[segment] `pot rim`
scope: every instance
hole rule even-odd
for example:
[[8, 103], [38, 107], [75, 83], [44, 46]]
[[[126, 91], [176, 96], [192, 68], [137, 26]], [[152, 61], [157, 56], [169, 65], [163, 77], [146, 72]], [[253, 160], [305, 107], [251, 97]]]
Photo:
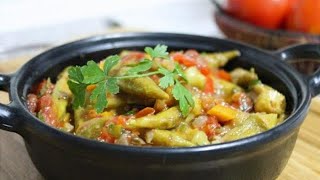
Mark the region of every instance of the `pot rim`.
[[[301, 124], [311, 101], [311, 96], [309, 88], [306, 82], [294, 68], [288, 66], [277, 57], [268, 52], [246, 44], [230, 40], [204, 36], [186, 34], [166, 33], [155, 33], [157, 32], [147, 33], [136, 32], [134, 33], [119, 33], [95, 36], [64, 44], [48, 50], [41, 54], [33, 58], [19, 69], [11, 78], [11, 85], [10, 92], [12, 101], [11, 106], [18, 110], [17, 112], [22, 118], [24, 129], [28, 129], [24, 133], [20, 130], [15, 131], [19, 134], [23, 135], [32, 131], [46, 132], [45, 136], [55, 137], [59, 141], [63, 141], [79, 145], [83, 147], [105, 149], [125, 152], [155, 154], [178, 154], [195, 153], [207, 151], [220, 153], [239, 151], [242, 149], [246, 149], [260, 145], [266, 144], [290, 132]], [[24, 72], [30, 64], [38, 60], [41, 56], [45, 56], [49, 53], [73, 46], [80, 46], [108, 39], [134, 38], [149, 38], [151, 42], [153, 37], [160, 37], [165, 36], [184, 38], [195, 38], [201, 40], [224, 41], [224, 42], [251, 49], [260, 53], [264, 53], [265, 55], [272, 56], [279, 61], [278, 63], [285, 74], [293, 77], [298, 85], [302, 89], [301, 94], [301, 100], [295, 110], [288, 116], [284, 122], [271, 129], [256, 135], [234, 141], [203, 146], [171, 148], [165, 147], [150, 147], [128, 146], [114, 144], [104, 143], [94, 140], [88, 139], [68, 133], [62, 131], [44, 123], [30, 113], [25, 105], [19, 97], [17, 89], [20, 80], [25, 73]], [[20, 111], [19, 109], [23, 109], [25, 111]]]

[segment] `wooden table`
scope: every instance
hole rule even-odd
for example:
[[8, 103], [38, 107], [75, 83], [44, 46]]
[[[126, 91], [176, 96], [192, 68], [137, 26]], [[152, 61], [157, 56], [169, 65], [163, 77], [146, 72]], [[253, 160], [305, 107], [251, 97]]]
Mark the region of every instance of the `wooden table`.
[[[306, 119], [301, 128], [297, 142], [292, 155], [286, 167], [278, 179], [281, 180], [299, 180], [306, 179], [311, 180], [320, 179], [320, 98], [318, 97], [313, 99], [310, 110]], [[27, 180], [39, 180], [43, 179], [32, 163], [26, 151], [22, 138], [17, 134], [0, 130], [0, 180], [18, 180], [22, 179]], [[21, 64], [23, 64], [28, 57], [14, 59], [8, 63], [0, 63], [0, 73], [6, 73], [15, 71]], [[0, 102], [7, 103], [8, 99], [7, 93], [0, 91]]]

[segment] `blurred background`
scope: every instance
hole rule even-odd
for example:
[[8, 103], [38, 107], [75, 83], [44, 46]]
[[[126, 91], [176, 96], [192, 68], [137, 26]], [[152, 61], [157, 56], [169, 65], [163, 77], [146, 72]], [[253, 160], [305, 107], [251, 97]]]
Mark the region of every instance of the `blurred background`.
[[219, 36], [221, 35], [213, 20], [213, 11], [214, 7], [209, 0], [155, 0], [151, 1], [147, 0], [119, 0], [115, 1], [107, 0], [92, 0], [88, 1], [70, 0], [66, 1], [62, 0], [49, 1], [33, 0], [0, 0], [0, 52], [12, 47], [22, 47], [26, 45], [34, 44], [55, 44], [88, 36], [98, 34], [121, 31], [150, 31], [173, 32], [198, 34], [202, 35]]

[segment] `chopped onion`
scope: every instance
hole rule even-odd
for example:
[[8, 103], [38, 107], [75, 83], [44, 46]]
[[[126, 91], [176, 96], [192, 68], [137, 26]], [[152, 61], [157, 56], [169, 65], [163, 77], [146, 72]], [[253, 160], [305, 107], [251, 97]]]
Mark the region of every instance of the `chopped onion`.
[[196, 118], [195, 118], [193, 122], [192, 123], [193, 127], [198, 128], [200, 128], [204, 126], [208, 118], [207, 116], [200, 116]]

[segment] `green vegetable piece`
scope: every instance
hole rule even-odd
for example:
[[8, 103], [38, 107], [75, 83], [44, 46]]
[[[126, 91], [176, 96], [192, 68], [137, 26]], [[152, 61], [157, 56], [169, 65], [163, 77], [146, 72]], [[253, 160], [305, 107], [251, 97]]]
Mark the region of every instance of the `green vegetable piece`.
[[210, 144], [210, 143], [207, 136], [204, 132], [197, 129], [192, 129], [191, 127], [184, 123], [181, 123], [177, 129], [176, 130], [180, 135], [180, 136], [189, 141], [195, 144], [196, 145], [206, 145]]
[[127, 94], [123, 93], [121, 93], [116, 95], [108, 94], [107, 98], [108, 100], [108, 105], [106, 109], [116, 109], [123, 110], [123, 106], [128, 105], [134, 105], [149, 106], [153, 106], [153, 105], [155, 101], [154, 99], [147, 99], [142, 97], [140, 98], [136, 98], [135, 96], [131, 96]]
[[230, 72], [230, 74], [232, 78], [232, 82], [236, 84], [245, 88], [247, 88], [250, 84], [251, 83], [258, 80], [258, 76], [257, 75], [254, 71], [254, 69], [252, 69], [249, 71], [242, 68], [236, 68]]
[[202, 102], [199, 96], [193, 96], [193, 97], [195, 104], [192, 110], [191, 109], [191, 113], [195, 115], [196, 116], [198, 116], [203, 113], [203, 111]]
[[85, 112], [85, 109], [81, 107], [74, 110], [74, 122], [76, 132], [77, 130], [80, 126], [82, 123], [86, 121], [83, 116]]
[[68, 132], [72, 131], [73, 128], [71, 124], [69, 123], [71, 119], [70, 120], [70, 115], [67, 111], [68, 101], [71, 97], [72, 95], [71, 91], [70, 91], [67, 83], [68, 81], [68, 72], [66, 68], [58, 77], [58, 81], [57, 81], [52, 94], [53, 108], [57, 114], [57, 117], [60, 122], [63, 122], [64, 126], [63, 125], [62, 130], [64, 130]]
[[257, 113], [253, 113], [255, 114], [250, 114], [251, 117], [255, 119], [260, 126], [267, 130], [272, 128], [276, 126], [278, 122], [278, 115], [276, 114]]
[[185, 139], [179, 135], [180, 134], [172, 131], [164, 130], [153, 129], [155, 130], [148, 131], [146, 134], [146, 139], [148, 143], [151, 143], [155, 145], [165, 146], [174, 147], [188, 147], [195, 146], [195, 144]]
[[166, 110], [154, 115], [150, 115], [139, 118], [134, 119], [130, 119], [128, 122], [128, 127], [133, 128], [143, 128], [162, 129], [170, 129], [175, 127], [179, 125], [179, 124], [183, 119], [181, 113], [178, 109], [177, 107], [171, 107], [170, 109]]
[[67, 82], [68, 74], [67, 70], [64, 70], [58, 77], [58, 81], [57, 81], [54, 89], [53, 90], [52, 96], [55, 107], [55, 108], [57, 111], [58, 119], [61, 120], [63, 116], [67, 113], [67, 111], [66, 109], [68, 104], [68, 100], [72, 95], [71, 91], [69, 89]]
[[126, 103], [126, 98], [118, 95], [116, 95], [111, 94], [107, 96], [108, 102], [107, 110], [108, 109], [116, 109], [120, 107], [124, 106], [128, 103]]
[[106, 118], [95, 118], [84, 122], [77, 128], [75, 134], [76, 132], [76, 136], [77, 135], [91, 139], [96, 139], [100, 136], [101, 132], [101, 131], [107, 120]]
[[214, 68], [222, 67], [226, 65], [230, 60], [241, 55], [240, 51], [236, 50], [232, 50], [230, 51], [220, 52], [212, 53], [208, 53], [202, 54], [202, 55], [208, 63], [209, 67]]
[[274, 89], [266, 85], [262, 84], [259, 84], [255, 86], [254, 85], [253, 90], [256, 94], [257, 92], [257, 96], [254, 100], [254, 108], [256, 112], [274, 113], [279, 115], [285, 113], [286, 103], [285, 96]]
[[120, 137], [124, 129], [123, 128], [121, 125], [117, 125], [112, 123], [113, 124], [109, 124], [107, 128], [109, 134], [110, 133], [113, 137], [118, 138]]
[[202, 90], [204, 88], [206, 81], [206, 77], [195, 67], [190, 67], [188, 68], [187, 68], [185, 72], [186, 76], [187, 79], [189, 84], [192, 86], [194, 86]]
[[236, 92], [243, 92], [243, 89], [239, 86], [233, 83], [220, 79], [214, 79], [216, 91], [219, 94], [223, 94], [227, 101], [228, 102], [232, 101], [231, 100], [232, 95]]
[[264, 129], [260, 127], [258, 123], [254, 120], [256, 119], [247, 119], [243, 124], [236, 127], [235, 127], [228, 132], [223, 136], [223, 140], [226, 141], [231, 141], [236, 140], [247, 137], [252, 136], [256, 134], [260, 133], [264, 131]]
[[154, 99], [168, 99], [169, 97], [169, 95], [158, 86], [151, 78], [147, 77], [139, 77], [141, 78], [123, 79], [122, 79], [118, 81], [118, 85], [119, 85], [121, 90], [127, 93], [132, 95], [136, 95], [142, 97]]

